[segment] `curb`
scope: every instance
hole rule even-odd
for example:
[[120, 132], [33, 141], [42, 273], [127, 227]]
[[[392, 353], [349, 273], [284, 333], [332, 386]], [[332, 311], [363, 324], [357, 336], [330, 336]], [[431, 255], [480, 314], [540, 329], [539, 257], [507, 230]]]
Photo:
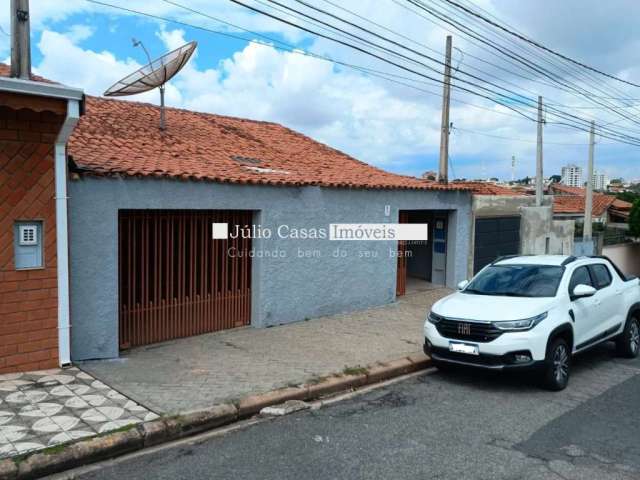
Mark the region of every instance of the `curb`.
[[150, 422], [134, 425], [99, 436], [11, 458], [0, 460], [0, 479], [14, 480], [33, 479], [104, 460], [145, 448], [204, 432], [216, 428], [253, 416], [265, 407], [280, 404], [288, 400], [315, 400], [321, 397], [376, 383], [409, 373], [425, 369], [431, 367], [431, 359], [423, 354], [415, 354], [396, 360], [375, 364], [365, 369], [363, 373], [355, 374], [334, 375], [322, 378], [316, 383], [284, 388], [262, 394], [246, 396], [234, 404], [218, 404], [206, 409], [182, 413], [175, 416], [161, 418]]

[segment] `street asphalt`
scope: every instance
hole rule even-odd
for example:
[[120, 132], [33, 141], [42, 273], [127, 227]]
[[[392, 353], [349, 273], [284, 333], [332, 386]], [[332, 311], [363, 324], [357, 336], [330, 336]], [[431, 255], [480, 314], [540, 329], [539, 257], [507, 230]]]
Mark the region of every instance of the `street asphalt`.
[[300, 412], [211, 438], [196, 440], [107, 462], [73, 474], [73, 478], [98, 480], [115, 479], [404, 479], [640, 479], [640, 360], [616, 359], [611, 346], [602, 346], [577, 358], [570, 384], [565, 391], [554, 393], [541, 390], [524, 375], [502, 375], [463, 370], [444, 373], [433, 371], [315, 410]]

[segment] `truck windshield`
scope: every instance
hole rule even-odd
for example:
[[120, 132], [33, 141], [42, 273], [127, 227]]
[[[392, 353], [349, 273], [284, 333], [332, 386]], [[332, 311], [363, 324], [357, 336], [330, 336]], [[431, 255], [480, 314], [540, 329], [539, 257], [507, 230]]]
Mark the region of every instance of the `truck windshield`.
[[563, 272], [563, 268], [559, 266], [537, 265], [526, 265], [514, 264], [512, 265], [491, 265], [476, 276], [463, 291], [463, 293], [481, 295], [528, 297], [555, 297]]

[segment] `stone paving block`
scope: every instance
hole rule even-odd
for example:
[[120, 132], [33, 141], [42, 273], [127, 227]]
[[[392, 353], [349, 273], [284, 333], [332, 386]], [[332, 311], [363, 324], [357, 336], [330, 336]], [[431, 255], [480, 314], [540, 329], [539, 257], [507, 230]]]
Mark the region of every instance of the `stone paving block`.
[[129, 425], [158, 418], [156, 414], [75, 367], [70, 368], [18, 373], [0, 377], [0, 458], [23, 454], [89, 437], [125, 427]]

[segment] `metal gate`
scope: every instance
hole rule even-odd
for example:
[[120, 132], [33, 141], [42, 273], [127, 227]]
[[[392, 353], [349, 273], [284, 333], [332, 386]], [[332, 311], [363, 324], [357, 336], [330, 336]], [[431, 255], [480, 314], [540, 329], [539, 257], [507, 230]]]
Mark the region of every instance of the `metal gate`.
[[487, 218], [475, 219], [474, 269], [474, 275], [485, 266], [493, 261], [500, 256], [520, 253], [520, 216], [515, 217]]
[[126, 210], [119, 213], [119, 341], [121, 349], [242, 326], [250, 324], [251, 300], [251, 263], [250, 259], [251, 239], [241, 239], [212, 240], [212, 223], [229, 223], [229, 233], [234, 231], [235, 225], [248, 226], [252, 220], [252, 211], [191, 211]]
[[[397, 277], [396, 288], [396, 296], [403, 296], [406, 292], [407, 268], [407, 259], [406, 254], [407, 250], [405, 241], [398, 241]], [[399, 223], [409, 223], [409, 213], [400, 211], [399, 214]]]

